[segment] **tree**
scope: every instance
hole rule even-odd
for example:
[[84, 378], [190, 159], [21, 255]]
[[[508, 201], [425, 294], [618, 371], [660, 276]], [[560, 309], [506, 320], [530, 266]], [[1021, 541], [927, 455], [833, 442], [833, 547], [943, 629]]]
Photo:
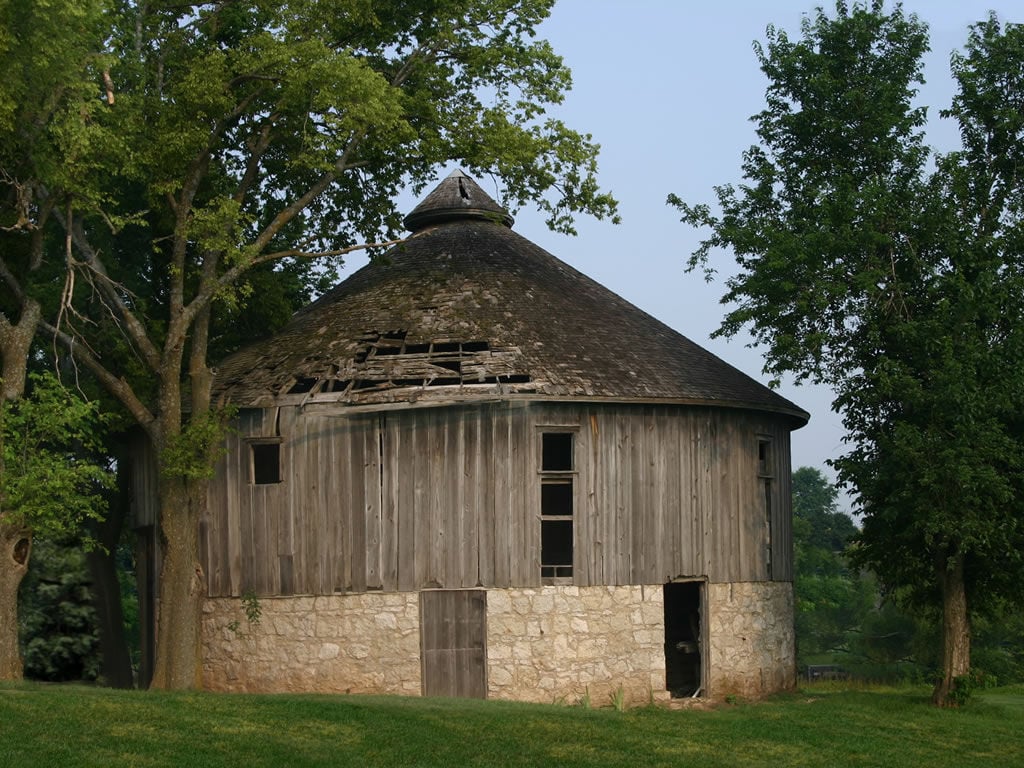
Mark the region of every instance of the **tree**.
[[99, 464], [82, 458], [81, 452], [95, 450], [100, 446], [95, 406], [71, 394], [52, 376], [34, 376], [28, 396], [10, 402], [0, 398], [0, 506], [4, 513], [0, 522], [4, 536], [14, 539], [9, 552], [10, 565], [0, 570], [0, 679], [6, 680], [22, 678], [22, 664], [18, 646], [17, 593], [28, 566], [33, 534], [61, 538], [77, 531], [85, 520], [98, 518], [103, 507], [102, 490], [111, 484], [111, 474]]
[[[238, 312], [257, 283], [311, 259], [337, 259], [354, 249], [396, 240], [401, 220], [392, 200], [403, 186], [420, 191], [439, 167], [457, 159], [476, 173], [495, 172], [505, 183], [508, 208], [532, 200], [548, 213], [550, 226], [570, 232], [574, 212], [615, 217], [616, 201], [600, 191], [595, 180], [597, 145], [558, 121], [542, 118], [545, 106], [559, 102], [571, 83], [568, 71], [546, 42], [531, 39], [553, 0], [293, 0], [140, 4], [125, 0], [107, 11], [109, 74], [95, 81], [95, 101], [104, 105], [92, 118], [103, 130], [100, 151], [117, 161], [93, 190], [97, 205], [53, 215], [72, 248], [68, 259], [76, 290], [64, 293], [64, 313], [41, 323], [120, 402], [142, 429], [159, 462], [160, 532], [163, 556], [154, 685], [171, 689], [199, 685], [200, 612], [205, 583], [198, 557], [198, 526], [223, 416], [211, 399], [211, 357], [224, 314]], [[114, 354], [102, 342], [117, 338]]]
[[848, 544], [859, 533], [851, 518], [837, 509], [838, 491], [819, 469], [800, 466], [792, 475], [796, 615], [795, 619], [799, 658], [803, 664], [811, 657], [829, 655], [847, 649], [850, 632], [860, 629], [866, 615], [874, 606], [875, 591], [860, 576], [858, 570], [850, 567], [845, 555]]
[[804, 20], [799, 41], [769, 27], [767, 46], [756, 49], [768, 81], [767, 107], [754, 118], [760, 143], [743, 155], [744, 186], [716, 188], [721, 214], [671, 198], [687, 223], [712, 229], [688, 265], [707, 269], [711, 248], [731, 248], [739, 266], [723, 300], [735, 303], [718, 333], [731, 335], [748, 326], [756, 344], [766, 347], [766, 372], [830, 384], [847, 433], [847, 452], [834, 462], [841, 482], [852, 488], [864, 524], [856, 562], [872, 567], [888, 590], [943, 613], [943, 672], [933, 695], [937, 705], [955, 704], [953, 693], [970, 668], [970, 617], [1003, 600], [1020, 600], [1024, 573], [1023, 403], [1024, 391], [1024, 297], [1021, 159], [1024, 154], [1024, 27], [1000, 24], [994, 16], [971, 27], [965, 52], [952, 58], [959, 92], [946, 114], [959, 122], [963, 148], [946, 155], [932, 155], [923, 143], [924, 109], [912, 106], [927, 40], [926, 25], [897, 6], [888, 14], [878, 0], [869, 5], [837, 3], [834, 18], [820, 10]]
[[[100, 0], [56, 0], [50, 4], [0, 3], [0, 61], [7, 76], [0, 82], [0, 361], [0, 408], [16, 420], [25, 416], [31, 422], [32, 404], [22, 405], [35, 337], [46, 307], [54, 305], [63, 285], [65, 257], [60, 241], [48, 240], [56, 209], [68, 216], [70, 211], [98, 206], [97, 178], [106, 160], [92, 149], [102, 130], [92, 118], [100, 106], [95, 87], [103, 68]], [[10, 439], [33, 441], [26, 434], [12, 435], [0, 429], [0, 605], [0, 679], [22, 676], [16, 637], [16, 598], [19, 584], [28, 566], [34, 525], [65, 524], [69, 521], [56, 506], [43, 506], [57, 517], [50, 520], [38, 510], [20, 507], [10, 488], [20, 480], [12, 474]], [[48, 434], [48, 452], [81, 426], [65, 421], [65, 435]], [[72, 411], [91, 421], [92, 411], [75, 406]], [[32, 479], [38, 482], [48, 470], [41, 466]], [[51, 453], [57, 463], [51, 470], [59, 473], [61, 459]]]
[[802, 538], [807, 545], [835, 553], [841, 553], [856, 535], [858, 530], [852, 519], [838, 509], [838, 490], [819, 469], [804, 466], [795, 470], [792, 476], [793, 513], [795, 521], [801, 521], [800, 526], [804, 531]]
[[24, 653], [25, 677], [54, 682], [77, 681], [96, 681], [100, 674], [99, 643], [96, 613], [92, 604], [91, 586], [81, 543], [75, 540], [65, 542], [38, 538], [33, 544], [32, 565], [21, 586], [21, 600], [19, 608], [20, 631]]

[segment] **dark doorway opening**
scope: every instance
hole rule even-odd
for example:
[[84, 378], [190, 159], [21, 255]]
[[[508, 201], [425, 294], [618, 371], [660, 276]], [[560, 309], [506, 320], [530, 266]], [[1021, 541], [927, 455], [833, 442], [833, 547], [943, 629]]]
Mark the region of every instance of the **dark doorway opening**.
[[664, 586], [665, 651], [666, 663], [666, 687], [672, 698], [687, 698], [699, 695], [702, 687], [702, 635], [701, 628], [703, 582], [670, 582]]

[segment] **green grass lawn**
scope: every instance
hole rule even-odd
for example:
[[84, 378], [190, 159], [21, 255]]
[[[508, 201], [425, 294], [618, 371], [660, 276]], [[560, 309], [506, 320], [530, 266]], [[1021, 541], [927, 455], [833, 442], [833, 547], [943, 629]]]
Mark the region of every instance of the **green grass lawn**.
[[931, 708], [926, 690], [837, 690], [817, 687], [754, 704], [723, 705], [708, 710], [676, 710], [648, 707], [625, 711], [478, 701], [382, 697], [123, 692], [77, 686], [0, 685], [0, 766], [176, 766], [630, 766], [714, 767], [761, 766], [957, 766], [1024, 766], [1024, 685], [982, 692], [962, 712]]

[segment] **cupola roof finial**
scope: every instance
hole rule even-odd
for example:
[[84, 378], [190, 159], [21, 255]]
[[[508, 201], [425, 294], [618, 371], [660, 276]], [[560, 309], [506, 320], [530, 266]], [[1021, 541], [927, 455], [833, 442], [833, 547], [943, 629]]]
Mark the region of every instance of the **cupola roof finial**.
[[511, 227], [515, 219], [501, 206], [496, 202], [471, 178], [460, 170], [456, 170], [447, 177], [405, 218], [404, 223], [408, 230], [414, 232], [428, 226], [449, 221], [472, 219], [492, 221]]

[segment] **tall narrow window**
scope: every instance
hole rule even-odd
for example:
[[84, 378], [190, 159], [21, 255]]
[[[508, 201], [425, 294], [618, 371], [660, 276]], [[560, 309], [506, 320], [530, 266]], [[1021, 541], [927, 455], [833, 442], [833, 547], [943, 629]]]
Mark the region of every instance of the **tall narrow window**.
[[280, 442], [276, 440], [271, 441], [250, 442], [251, 455], [252, 483], [257, 484], [276, 484], [281, 482]]
[[542, 434], [541, 467], [541, 577], [550, 583], [562, 579], [571, 579], [573, 572], [574, 533], [573, 526], [574, 488], [573, 433], [565, 432], [546, 432]]
[[766, 575], [768, 579], [772, 579], [772, 487], [773, 469], [772, 443], [770, 438], [762, 437], [758, 439], [758, 473], [759, 493], [763, 508], [764, 543], [765, 551]]

